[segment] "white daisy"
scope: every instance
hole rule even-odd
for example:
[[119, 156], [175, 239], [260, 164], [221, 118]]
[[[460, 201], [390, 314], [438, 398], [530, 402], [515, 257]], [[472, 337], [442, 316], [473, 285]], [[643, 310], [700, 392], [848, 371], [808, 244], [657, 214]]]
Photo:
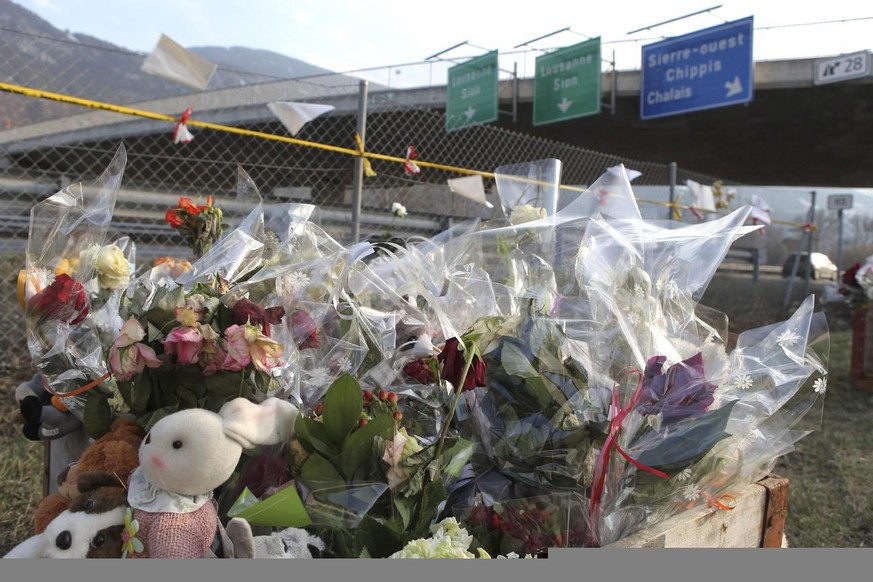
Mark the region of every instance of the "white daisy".
[[305, 272], [299, 271], [293, 271], [280, 276], [276, 280], [276, 291], [279, 296], [285, 298], [295, 298], [300, 291], [311, 283], [311, 279]]
[[823, 395], [826, 391], [827, 387], [827, 381], [826, 376], [822, 376], [815, 380], [814, 385], [813, 384], [815, 393]]
[[676, 475], [676, 479], [680, 482], [687, 482], [691, 478], [692, 472], [692, 468], [689, 466], [682, 471]]
[[636, 325], [640, 323], [641, 319], [638, 313], [631, 313], [626, 316], [627, 321], [632, 325]]
[[696, 483], [691, 483], [684, 487], [682, 495], [686, 500], [691, 501], [696, 501], [700, 497], [701, 491], [700, 487]]
[[317, 367], [310, 371], [306, 372], [309, 380], [314, 386], [323, 386], [329, 383], [331, 379], [329, 373], [327, 369], [323, 367]]
[[775, 341], [784, 347], [789, 347], [793, 346], [797, 343], [800, 338], [793, 330], [786, 330], [779, 335]]
[[738, 389], [744, 390], [748, 390], [752, 388], [753, 384], [753, 380], [749, 374], [745, 374], [734, 379], [734, 387]]

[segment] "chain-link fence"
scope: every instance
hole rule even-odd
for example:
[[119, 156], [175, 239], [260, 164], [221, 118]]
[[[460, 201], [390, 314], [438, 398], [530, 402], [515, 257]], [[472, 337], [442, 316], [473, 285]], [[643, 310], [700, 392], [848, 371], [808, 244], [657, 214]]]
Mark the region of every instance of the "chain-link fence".
[[[143, 265], [157, 256], [181, 252], [183, 237], [163, 222], [164, 212], [185, 195], [201, 202], [209, 195], [232, 209], [239, 167], [252, 177], [266, 203], [303, 202], [317, 206], [315, 219], [340, 242], [350, 242], [356, 156], [316, 144], [354, 150], [360, 112], [365, 110], [365, 151], [403, 158], [410, 143], [416, 147], [421, 160], [488, 174], [501, 166], [553, 158], [561, 160], [563, 185], [588, 186], [610, 167], [622, 163], [643, 173], [634, 184], [662, 185], [670, 182], [669, 166], [608, 155], [491, 126], [476, 126], [453, 132], [445, 131], [445, 116], [440, 107], [430, 108], [411, 103], [396, 92], [370, 86], [363, 101], [360, 79], [338, 75], [292, 80], [266, 80], [261, 76], [219, 70], [212, 90], [197, 93], [153, 78], [138, 70], [144, 56], [95, 45], [85, 46], [33, 34], [22, 35], [0, 28], [0, 54], [11, 53], [15, 58], [0, 59], [0, 78], [4, 82], [107, 103], [134, 104], [141, 110], [179, 114], [194, 102], [194, 118], [245, 130], [247, 134], [193, 126], [194, 140], [186, 144], [172, 143], [173, 124], [7, 93], [0, 94], [6, 128], [0, 132], [0, 323], [8, 332], [0, 335], [0, 361], [11, 367], [28, 364], [22, 313], [16, 302], [16, 277], [23, 264], [31, 206], [70, 183], [96, 180], [123, 142], [128, 158], [113, 217], [113, 235], [129, 235], [137, 245], [137, 263]], [[423, 167], [420, 173], [408, 174], [400, 162], [372, 159], [375, 175], [363, 179], [359, 239], [436, 235], [458, 220], [490, 217], [497, 211], [451, 192], [446, 180], [462, 175], [452, 170]], [[288, 132], [267, 108], [267, 102], [287, 99], [334, 105], [333, 110], [307, 123], [295, 137], [316, 146], [276, 141], [253, 133], [287, 137]], [[101, 61], [106, 75], [93, 78], [78, 73], [90, 60]], [[710, 184], [714, 178], [679, 168], [676, 184], [688, 179]], [[405, 206], [409, 214], [401, 218], [390, 213], [393, 201]], [[485, 191], [495, 201], [495, 181], [484, 178]], [[246, 211], [229, 212], [230, 223]]]

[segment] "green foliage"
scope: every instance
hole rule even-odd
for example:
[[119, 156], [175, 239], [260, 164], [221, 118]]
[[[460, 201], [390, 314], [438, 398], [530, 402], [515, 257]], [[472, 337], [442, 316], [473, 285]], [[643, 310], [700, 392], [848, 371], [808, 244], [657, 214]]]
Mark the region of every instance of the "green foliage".
[[[324, 396], [320, 419], [298, 417], [296, 424], [297, 440], [309, 453], [301, 468], [298, 479], [310, 494], [304, 501], [316, 532], [330, 545], [329, 551], [338, 557], [355, 558], [365, 553], [373, 557], [386, 557], [399, 550], [409, 541], [426, 532], [436, 512], [436, 506], [446, 498], [441, 472], [433, 466], [434, 446], [425, 447], [399, 461], [398, 466], [409, 471], [409, 477], [402, 487], [392, 490], [388, 487], [387, 466], [382, 459], [387, 444], [393, 443], [399, 422], [393, 417], [394, 408], [374, 399], [368, 409], [370, 417], [364, 412], [362, 391], [357, 381], [350, 375], [344, 374], [332, 383]], [[455, 446], [452, 451], [457, 454], [467, 449]], [[368, 422], [358, 424], [363, 417]]]

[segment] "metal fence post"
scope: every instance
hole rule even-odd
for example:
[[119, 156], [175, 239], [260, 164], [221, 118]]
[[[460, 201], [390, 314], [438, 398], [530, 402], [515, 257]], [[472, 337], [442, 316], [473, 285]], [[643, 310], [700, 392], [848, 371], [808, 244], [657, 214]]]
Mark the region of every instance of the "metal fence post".
[[[362, 203], [362, 194], [364, 171], [364, 157], [357, 157], [355, 160], [354, 171], [354, 179], [352, 197], [352, 243], [358, 242], [360, 235], [360, 219]], [[366, 137], [366, 124], [368, 93], [368, 81], [361, 80], [359, 86], [359, 101], [357, 123], [357, 133], [360, 137], [361, 141], [361, 149], [365, 151]]]
[[674, 210], [673, 205], [675, 202], [675, 192], [677, 180], [678, 167], [676, 162], [671, 162], [669, 165], [669, 202], [670, 206], [668, 210], [668, 220], [672, 218]]

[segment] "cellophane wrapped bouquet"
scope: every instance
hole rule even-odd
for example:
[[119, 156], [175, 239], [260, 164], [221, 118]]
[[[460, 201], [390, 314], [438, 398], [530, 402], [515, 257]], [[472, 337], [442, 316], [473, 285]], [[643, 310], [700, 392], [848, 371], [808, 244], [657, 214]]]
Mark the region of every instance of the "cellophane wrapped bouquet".
[[[118, 189], [126, 162], [126, 152], [121, 146], [103, 174], [93, 182], [72, 184], [37, 204], [31, 210], [30, 228], [21, 287], [28, 347], [35, 368], [55, 411], [69, 416], [80, 422], [95, 420], [104, 406], [120, 410], [123, 406], [116, 383], [110, 375], [103, 346], [112, 341], [118, 328], [121, 297], [129, 284], [135, 269], [135, 245], [125, 236], [112, 239], [109, 229]], [[30, 439], [62, 437], [55, 426], [52, 433], [26, 434]]]
[[[694, 225], [643, 220], [623, 166], [611, 168], [586, 190], [563, 188], [557, 159], [497, 168], [496, 174], [501, 213], [491, 220], [465, 222], [431, 238], [384, 244], [377, 254], [369, 243], [340, 244], [313, 221], [311, 205], [265, 205], [250, 178], [240, 169], [236, 204], [253, 209], [233, 228], [223, 228], [217, 201], [200, 206], [184, 200], [166, 215], [174, 229], [188, 219], [186, 233], [203, 253], [187, 266], [179, 256], [143, 270], [126, 286], [114, 314], [117, 333], [96, 348], [94, 377], [108, 372], [114, 389], [98, 398], [104, 418], [128, 413], [147, 428], [162, 416], [189, 407], [216, 409], [232, 397], [288, 399], [300, 408], [292, 440], [245, 454], [234, 476], [217, 492], [222, 521], [239, 516], [266, 535], [278, 528], [304, 528], [325, 542], [327, 556], [343, 558], [538, 556], [552, 548], [603, 546], [699, 503], [731, 511], [733, 490], [763, 477], [818, 421], [827, 383], [828, 336], [825, 322], [809, 298], [784, 322], [730, 336], [726, 316], [698, 302], [732, 242], [758, 228], [745, 226], [749, 207]], [[72, 295], [65, 303], [70, 323], [82, 313]], [[67, 362], [71, 372], [83, 374], [79, 360]]]

